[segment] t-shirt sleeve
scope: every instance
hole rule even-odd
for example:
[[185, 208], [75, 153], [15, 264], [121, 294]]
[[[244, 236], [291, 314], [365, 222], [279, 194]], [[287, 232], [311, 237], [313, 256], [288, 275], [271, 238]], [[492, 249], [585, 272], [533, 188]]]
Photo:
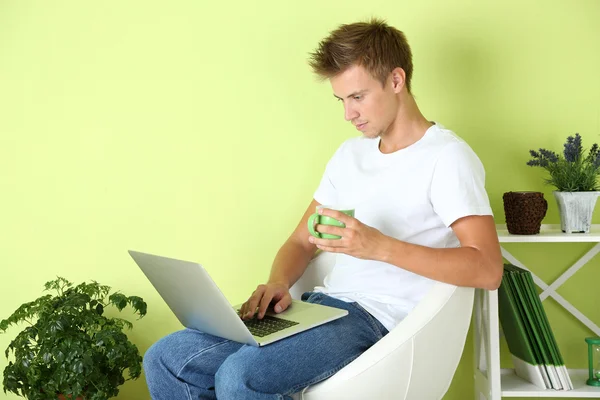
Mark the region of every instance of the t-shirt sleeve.
[[327, 164], [320, 183], [313, 196], [316, 201], [323, 205], [328, 205], [337, 204], [338, 196], [335, 184], [336, 176], [339, 172], [338, 170], [341, 162], [343, 144], [337, 150]]
[[485, 187], [485, 172], [481, 161], [470, 147], [464, 142], [454, 142], [445, 147], [435, 165], [431, 188], [431, 200], [434, 210], [440, 217], [445, 225], [449, 227], [457, 220], [463, 217], [473, 215], [493, 215]]

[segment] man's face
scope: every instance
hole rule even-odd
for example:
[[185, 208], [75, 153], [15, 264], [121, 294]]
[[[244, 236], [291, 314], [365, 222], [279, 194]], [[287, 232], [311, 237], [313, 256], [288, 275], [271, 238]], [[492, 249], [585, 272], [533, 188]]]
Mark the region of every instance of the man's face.
[[399, 105], [390, 77], [386, 82], [384, 86], [361, 66], [355, 65], [330, 79], [335, 98], [343, 102], [345, 119], [350, 122], [367, 137], [374, 138], [386, 132], [396, 117]]

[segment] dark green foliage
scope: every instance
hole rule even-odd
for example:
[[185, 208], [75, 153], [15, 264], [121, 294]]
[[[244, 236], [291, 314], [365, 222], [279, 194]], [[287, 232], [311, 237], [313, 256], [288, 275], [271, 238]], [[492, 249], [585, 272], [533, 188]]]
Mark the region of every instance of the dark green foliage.
[[[64, 278], [60, 277], [45, 284], [45, 290], [56, 292], [56, 295], [44, 295], [36, 300], [22, 305], [7, 319], [0, 321], [0, 333], [4, 333], [12, 325], [23, 323], [27, 325], [9, 345], [4, 354], [10, 361], [4, 371], [3, 380], [4, 392], [9, 391], [31, 400], [56, 399], [59, 392], [74, 399], [78, 396], [84, 396], [86, 400], [101, 400], [116, 396], [119, 391], [118, 386], [125, 382], [124, 371], [128, 370], [128, 379], [137, 379], [141, 373], [141, 357], [136, 346], [129, 341], [123, 330], [133, 326], [129, 321], [119, 318], [107, 318], [104, 314], [106, 307], [113, 306], [120, 311], [129, 304], [140, 318], [145, 315], [147, 306], [142, 298], [115, 293], [109, 295], [110, 287], [93, 282], [74, 286]], [[10, 360], [11, 352], [15, 360]]]

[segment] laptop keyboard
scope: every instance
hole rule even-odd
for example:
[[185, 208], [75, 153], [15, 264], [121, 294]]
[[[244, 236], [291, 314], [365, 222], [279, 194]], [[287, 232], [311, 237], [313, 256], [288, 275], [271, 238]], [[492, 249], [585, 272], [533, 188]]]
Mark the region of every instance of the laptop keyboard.
[[298, 324], [298, 322], [293, 321], [274, 317], [265, 315], [261, 320], [255, 317], [249, 320], [242, 320], [251, 333], [255, 336], [259, 337], [263, 337], [282, 330]]

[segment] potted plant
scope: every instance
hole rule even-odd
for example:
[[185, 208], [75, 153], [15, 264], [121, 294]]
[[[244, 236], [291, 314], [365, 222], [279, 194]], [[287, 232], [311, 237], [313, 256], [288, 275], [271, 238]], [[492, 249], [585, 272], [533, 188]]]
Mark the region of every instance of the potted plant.
[[[10, 326], [25, 322], [25, 326], [10, 343], [4, 355], [10, 360], [3, 374], [4, 392], [8, 391], [31, 400], [42, 400], [62, 398], [93, 400], [107, 399], [118, 394], [118, 387], [125, 382], [124, 371], [128, 371], [128, 379], [137, 379], [141, 373], [141, 357], [136, 346], [129, 341], [123, 330], [133, 326], [129, 321], [115, 317], [107, 317], [104, 312], [109, 305], [121, 311], [129, 304], [140, 319], [146, 314], [147, 305], [142, 298], [134, 296], [129, 297], [117, 292], [109, 295], [111, 288], [94, 282], [74, 285], [62, 277], [58, 278], [45, 284], [45, 289], [57, 293], [45, 295], [22, 305], [7, 319], [0, 321], [0, 332], [4, 334]], [[8, 357], [12, 351], [14, 362]]]
[[546, 179], [547, 183], [557, 188], [553, 193], [558, 204], [562, 231], [567, 233], [580, 232], [588, 233], [591, 226], [592, 214], [599, 194], [597, 180], [600, 170], [600, 153], [598, 144], [594, 143], [586, 155], [583, 148], [581, 136], [577, 132], [574, 136], [569, 136], [564, 145], [563, 153], [559, 154], [542, 148], [538, 151], [530, 150], [530, 154], [533, 158], [526, 165], [542, 167], [549, 172], [550, 178]]

